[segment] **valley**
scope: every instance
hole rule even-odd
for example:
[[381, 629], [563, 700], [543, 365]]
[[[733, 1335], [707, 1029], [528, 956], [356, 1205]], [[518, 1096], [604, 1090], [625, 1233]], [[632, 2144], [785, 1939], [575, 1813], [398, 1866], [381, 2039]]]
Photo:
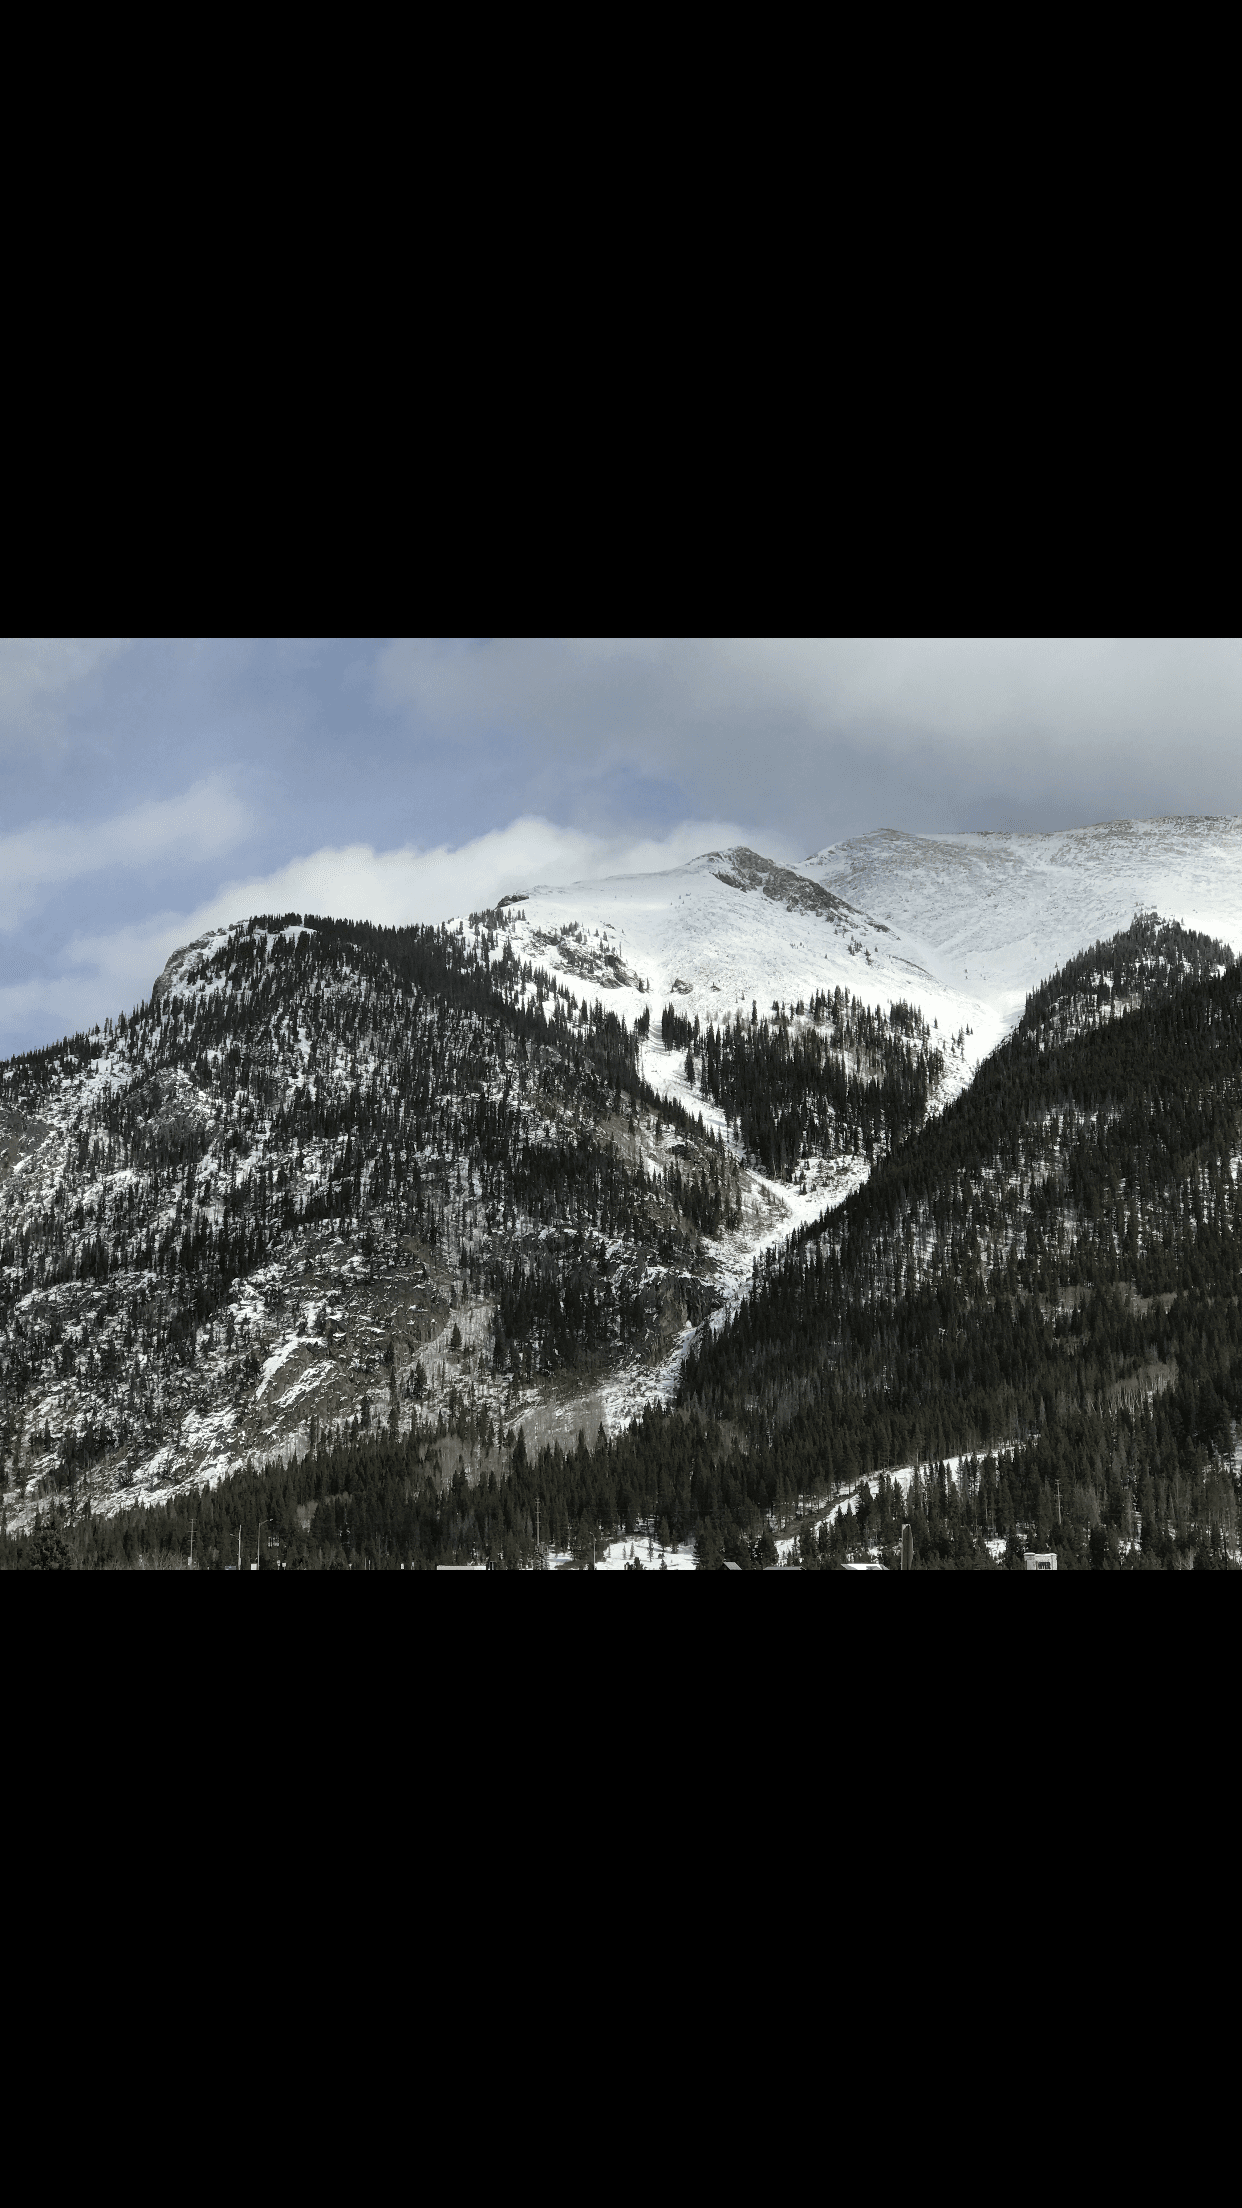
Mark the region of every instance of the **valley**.
[[[147, 1510], [178, 1526], [219, 1487], [287, 1481], [283, 1561], [348, 1552], [320, 1492], [359, 1494], [354, 1464], [398, 1464], [409, 1527], [443, 1514], [512, 1561], [528, 1553], [527, 1466], [570, 1553], [590, 1541], [589, 1481], [613, 1480], [614, 1535], [630, 1491], [672, 1553], [760, 1561], [803, 1498], [817, 1498], [816, 1540], [863, 1510], [877, 1555], [892, 1547], [893, 1510], [916, 1508], [928, 1557], [1006, 1553], [1005, 1515], [1041, 1534], [1052, 1429], [1091, 1431], [1099, 1499], [1079, 1479], [1083, 1558], [1101, 1526], [1134, 1545], [1163, 1479], [1133, 1437], [1166, 1396], [1206, 1457], [1162, 1510], [1193, 1557], [1201, 1523], [1233, 1543], [1230, 1311], [1239, 1107], [1232, 943], [1242, 940], [1242, 823], [1154, 821], [1051, 837], [865, 838], [792, 865], [734, 846], [664, 874], [553, 888], [517, 883], [500, 903], [429, 928], [383, 929], [302, 913], [259, 916], [201, 938], [171, 958], [143, 1006], [0, 1068], [0, 1467], [5, 1540]], [[480, 1498], [503, 1494], [504, 1536], [479, 1535]], [[1210, 1338], [1213, 1411], [1196, 1377]]]

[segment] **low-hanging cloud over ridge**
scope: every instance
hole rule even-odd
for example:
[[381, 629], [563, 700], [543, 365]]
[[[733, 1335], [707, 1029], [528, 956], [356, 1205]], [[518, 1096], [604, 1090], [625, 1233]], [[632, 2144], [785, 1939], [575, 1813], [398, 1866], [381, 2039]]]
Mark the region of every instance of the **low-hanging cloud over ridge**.
[[144, 999], [170, 953], [210, 929], [246, 920], [256, 913], [296, 910], [390, 926], [437, 922], [493, 904], [506, 893], [531, 889], [537, 883], [600, 879], [613, 874], [664, 871], [708, 850], [743, 840], [735, 823], [685, 822], [664, 838], [596, 837], [535, 818], [525, 818], [461, 846], [380, 852], [365, 844], [320, 849], [269, 872], [232, 880], [189, 912], [163, 911], [140, 923], [97, 933], [78, 932], [67, 944], [59, 973], [51, 977], [0, 985], [0, 1054], [92, 1026]]

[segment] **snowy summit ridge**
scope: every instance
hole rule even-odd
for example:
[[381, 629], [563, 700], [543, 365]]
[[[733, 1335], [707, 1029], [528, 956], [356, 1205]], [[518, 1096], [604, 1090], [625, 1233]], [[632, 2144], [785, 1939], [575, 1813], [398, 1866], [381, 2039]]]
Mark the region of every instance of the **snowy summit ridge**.
[[549, 969], [586, 978], [586, 953], [595, 959], [592, 977], [631, 1021], [651, 999], [659, 1006], [675, 995], [688, 1015], [715, 1020], [844, 987], [872, 1002], [913, 998], [944, 1036], [964, 1031], [964, 1067], [973, 1066], [1017, 1024], [1028, 992], [1079, 950], [1127, 926], [1138, 909], [1153, 909], [1242, 949], [1242, 820], [1227, 818], [1117, 822], [1047, 834], [978, 833], [929, 836], [886, 830], [823, 849], [798, 863], [778, 861], [746, 846], [709, 851], [675, 870], [534, 889], [516, 903], [523, 931]]

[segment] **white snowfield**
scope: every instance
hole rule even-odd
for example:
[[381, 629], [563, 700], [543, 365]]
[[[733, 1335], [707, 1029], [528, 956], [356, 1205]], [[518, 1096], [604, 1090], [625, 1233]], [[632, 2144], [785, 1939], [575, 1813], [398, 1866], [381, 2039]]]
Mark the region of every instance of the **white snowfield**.
[[1140, 908], [1225, 940], [1242, 954], [1242, 818], [1222, 817], [1118, 822], [1042, 835], [976, 834], [921, 838], [887, 831], [832, 847], [807, 861], [807, 871], [841, 896], [862, 904], [900, 937], [903, 949], [963, 1001], [980, 1044], [989, 1028], [996, 1041], [1018, 1022], [1027, 992], [1077, 952], [1127, 926]]
[[[991, 833], [920, 837], [886, 830], [831, 847], [788, 867], [739, 848], [708, 853], [666, 873], [534, 889], [509, 911], [516, 951], [632, 1021], [650, 1006], [655, 1037], [665, 1003], [704, 1023], [798, 1002], [841, 985], [871, 1004], [905, 999], [921, 1006], [948, 1055], [948, 1096], [1020, 1019], [1027, 993], [1077, 952], [1125, 927], [1142, 908], [1219, 937], [1242, 954], [1242, 818], [1120, 821], [1044, 835]], [[947, 1044], [967, 1027], [961, 1058], [947, 1053]], [[657, 1086], [662, 1053], [655, 1052], [644, 1069]]]

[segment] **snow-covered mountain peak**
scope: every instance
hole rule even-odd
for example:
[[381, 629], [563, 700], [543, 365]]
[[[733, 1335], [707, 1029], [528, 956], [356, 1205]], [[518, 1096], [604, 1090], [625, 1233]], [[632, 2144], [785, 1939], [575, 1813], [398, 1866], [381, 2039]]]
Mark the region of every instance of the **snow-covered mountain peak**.
[[[1028, 993], [1080, 949], [1127, 926], [1137, 910], [1155, 910], [1242, 949], [1242, 819], [1120, 821], [1044, 834], [979, 833], [926, 836], [886, 828], [788, 863], [747, 845], [711, 849], [670, 870], [514, 890], [488, 913], [458, 914], [449, 926], [493, 934], [496, 958], [507, 951], [632, 1023], [671, 1000], [704, 1025], [843, 989], [871, 1003], [914, 1001], [942, 1035], [961, 1035], [960, 1077], [1017, 1023]], [[155, 986], [155, 999], [188, 988], [235, 931], [219, 929], [174, 953]]]
[[908, 954], [946, 988], [982, 1008], [972, 1023], [980, 1035], [1005, 1032], [1019, 1019], [1027, 992], [1077, 951], [1127, 926], [1137, 910], [1154, 910], [1242, 949], [1242, 818], [1123, 820], [1042, 834], [991, 832], [922, 837], [889, 830], [842, 842], [806, 860], [806, 873], [888, 924]]
[[[690, 997], [688, 1012], [716, 1022], [757, 1002], [766, 1010], [773, 1000], [795, 1002], [843, 984], [872, 993], [860, 980], [859, 962], [891, 932], [803, 870], [793, 868], [745, 846], [709, 851], [669, 871], [538, 888], [506, 905], [501, 916], [519, 951], [556, 975], [611, 992], [613, 1007], [631, 1020], [640, 1016], [648, 998]], [[892, 970], [895, 994], [909, 994], [909, 977]]]
[[916, 1001], [943, 1034], [964, 1035], [963, 1073], [1017, 1024], [1028, 993], [1083, 947], [1127, 927], [1138, 910], [1154, 910], [1242, 949], [1242, 819], [1220, 818], [1112, 822], [1043, 834], [988, 832], [928, 836], [888, 828], [827, 848], [794, 865], [744, 845], [710, 850], [669, 871], [536, 889], [505, 910], [516, 948], [549, 971], [606, 993], [611, 1006], [632, 1021], [649, 998], [677, 1000], [687, 1016], [713, 1021], [775, 1001], [792, 1005], [839, 986], [869, 1002]]

